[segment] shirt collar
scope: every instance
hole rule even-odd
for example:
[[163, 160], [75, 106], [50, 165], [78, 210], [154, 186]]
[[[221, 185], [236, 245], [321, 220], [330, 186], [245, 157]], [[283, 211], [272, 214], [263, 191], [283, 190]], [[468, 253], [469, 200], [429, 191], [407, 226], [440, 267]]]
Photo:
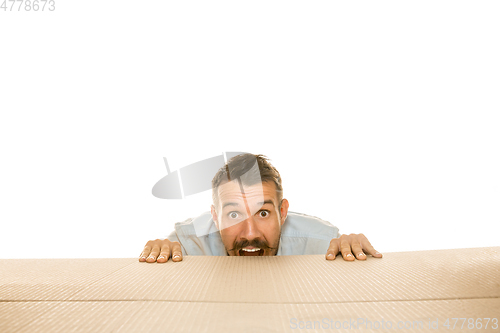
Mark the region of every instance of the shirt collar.
[[281, 236], [280, 234], [280, 239], [278, 249], [276, 256], [281, 256], [282, 254], [281, 255], [282, 251], [282, 241]]

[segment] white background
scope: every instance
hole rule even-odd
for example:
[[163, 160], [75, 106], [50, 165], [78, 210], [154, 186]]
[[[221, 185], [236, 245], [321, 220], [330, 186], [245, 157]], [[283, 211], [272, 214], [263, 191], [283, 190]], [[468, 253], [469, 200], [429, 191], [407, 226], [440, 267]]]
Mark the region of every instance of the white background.
[[342, 233], [364, 233], [380, 252], [499, 246], [500, 202], [500, 45], [499, 3], [495, 1], [367, 1], [345, 2], [319, 1], [56, 1], [56, 11], [37, 12], [0, 12], [0, 147], [0, 258], [47, 258], [138, 257], [147, 240], [166, 237], [175, 223], [208, 210], [212, 199], [209, 191], [179, 200], [159, 200], [151, 194], [152, 187], [166, 172], [163, 157], [167, 157], [172, 171], [189, 164], [230, 150], [266, 154], [280, 171], [291, 210], [320, 217], [339, 227]]

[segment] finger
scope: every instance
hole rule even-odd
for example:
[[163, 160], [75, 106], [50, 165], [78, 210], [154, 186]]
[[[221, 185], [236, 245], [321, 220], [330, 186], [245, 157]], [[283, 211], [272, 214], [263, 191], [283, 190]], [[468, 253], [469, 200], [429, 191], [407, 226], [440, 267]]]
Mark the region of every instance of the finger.
[[329, 260], [335, 260], [336, 257], [339, 252], [339, 239], [337, 238], [335, 238], [331, 240], [329, 247], [326, 253], [326, 259]]
[[356, 258], [356, 259], [361, 260], [366, 260], [366, 256], [364, 252], [362, 251], [362, 247], [359, 240], [358, 241], [358, 237], [352, 237], [353, 240], [351, 244], [351, 248], [352, 252]]
[[151, 249], [150, 243], [148, 242], [144, 248], [142, 253], [140, 254], [139, 259], [140, 262], [145, 262], [146, 260], [146, 259], [150, 253]]
[[161, 249], [161, 251], [157, 259], [158, 264], [159, 263], [163, 263], [168, 261], [170, 257], [170, 247], [168, 246], [163, 246]]
[[157, 262], [162, 263], [166, 262], [169, 260], [171, 253], [171, 243], [168, 239], [164, 239], [161, 245], [161, 250], [160, 254], [157, 259]]
[[152, 249], [149, 255], [146, 260], [149, 263], [151, 263], [155, 262], [160, 252], [160, 246], [157, 244], [155, 244], [152, 248]]
[[366, 237], [363, 234], [363, 238], [361, 240], [361, 244], [365, 252], [365, 253], [370, 254], [374, 257], [378, 258], [382, 258], [382, 254], [374, 249], [373, 247]]
[[171, 242], [172, 250], [172, 261], [176, 262], [181, 261], [182, 261], [183, 258], [182, 253], [181, 246], [179, 242]]
[[351, 251], [350, 239], [347, 237], [343, 237], [343, 239], [341, 238], [340, 246], [340, 250], [342, 254], [344, 260], [349, 261], [354, 261], [355, 259]]

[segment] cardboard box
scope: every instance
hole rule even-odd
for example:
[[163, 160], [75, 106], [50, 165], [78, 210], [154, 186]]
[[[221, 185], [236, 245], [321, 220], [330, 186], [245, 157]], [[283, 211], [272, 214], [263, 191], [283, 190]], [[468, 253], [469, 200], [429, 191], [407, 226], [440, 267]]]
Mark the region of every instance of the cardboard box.
[[138, 258], [114, 259], [0, 259], [0, 332], [317, 332], [500, 332], [500, 247], [389, 253], [381, 259], [370, 257], [365, 261], [346, 262], [340, 257], [333, 261], [327, 261], [323, 255], [264, 257], [226, 257], [186, 256], [182, 262], [152, 263], [138, 262]]

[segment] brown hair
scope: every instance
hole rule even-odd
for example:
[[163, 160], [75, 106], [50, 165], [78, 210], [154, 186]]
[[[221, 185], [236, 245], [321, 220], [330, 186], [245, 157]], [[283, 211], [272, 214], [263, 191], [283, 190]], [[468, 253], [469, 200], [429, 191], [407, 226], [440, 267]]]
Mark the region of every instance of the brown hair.
[[[220, 185], [236, 179], [242, 179], [244, 185], [250, 186], [258, 183], [259, 182], [273, 182], [275, 185], [279, 208], [281, 204], [283, 196], [282, 181], [279, 173], [275, 167], [271, 165], [267, 157], [263, 155], [256, 155], [248, 153], [235, 156], [228, 161], [226, 165], [217, 172], [212, 181], [212, 196], [214, 204], [217, 208], [218, 202], [218, 194], [217, 190]], [[255, 163], [258, 164], [259, 173], [257, 174], [253, 172]], [[240, 178], [245, 175], [244, 179]]]

